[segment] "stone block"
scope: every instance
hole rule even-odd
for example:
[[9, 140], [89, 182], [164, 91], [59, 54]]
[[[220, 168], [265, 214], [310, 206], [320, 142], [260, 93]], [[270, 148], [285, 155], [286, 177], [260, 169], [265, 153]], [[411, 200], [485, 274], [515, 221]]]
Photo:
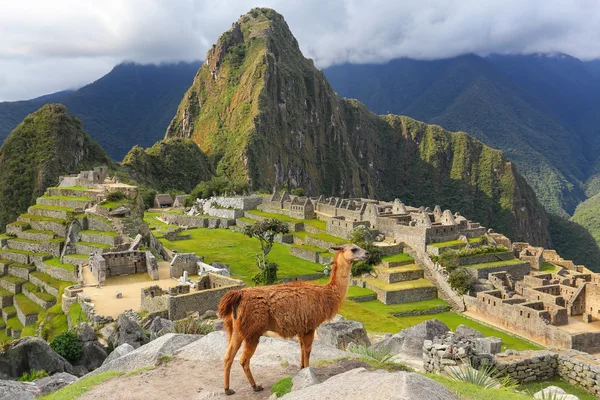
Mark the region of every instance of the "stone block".
[[490, 354], [496, 354], [501, 352], [502, 344], [502, 339], [495, 337], [485, 337], [483, 338], [476, 338], [475, 343], [475, 352], [479, 353]]

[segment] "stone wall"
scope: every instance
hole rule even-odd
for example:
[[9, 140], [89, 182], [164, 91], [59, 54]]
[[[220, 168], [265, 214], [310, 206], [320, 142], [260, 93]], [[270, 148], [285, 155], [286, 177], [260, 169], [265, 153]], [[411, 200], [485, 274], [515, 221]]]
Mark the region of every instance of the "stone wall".
[[459, 265], [463, 266], [464, 265], [470, 265], [474, 264], [487, 263], [501, 261], [505, 261], [515, 259], [511, 252], [498, 252], [500, 253], [495, 253], [475, 255], [471, 256], [461, 257], [458, 258]]
[[109, 219], [98, 215], [87, 213], [86, 215], [87, 229], [91, 230], [102, 231], [114, 231], [112, 224]]
[[207, 201], [210, 203], [214, 202], [221, 207], [226, 208], [241, 210], [247, 210], [256, 209], [258, 205], [263, 203], [264, 197], [260, 196], [238, 197], [227, 197], [220, 196], [216, 197], [212, 197]]
[[491, 267], [481, 268], [470, 268], [466, 267], [465, 270], [475, 279], [487, 279], [488, 275], [492, 273], [503, 271], [507, 272], [516, 280], [522, 280], [524, 276], [528, 274], [531, 270], [531, 266], [526, 262], [519, 264], [509, 264], [502, 266]]
[[72, 271], [63, 268], [51, 266], [43, 262], [37, 266], [37, 270], [41, 272], [45, 273], [56, 279], [66, 281], [77, 282], [78, 272], [79, 266], [74, 265], [74, 270]]
[[160, 286], [156, 285], [141, 289], [141, 309], [148, 311], [150, 313], [162, 312], [168, 310], [168, 302], [169, 298]]
[[41, 287], [47, 292], [53, 296], [58, 297], [59, 291], [58, 293], [58, 289], [55, 288], [44, 282], [33, 275], [30, 275], [29, 278], [30, 282], [39, 287]]
[[32, 292], [28, 290], [26, 286], [23, 286], [22, 289], [23, 294], [29, 299], [44, 309], [48, 309], [54, 305], [56, 301], [46, 301], [38, 297]]
[[336, 244], [335, 242], [326, 241], [324, 240], [308, 236], [307, 235], [304, 239], [304, 244], [317, 247], [324, 249], [328, 249]]
[[374, 286], [368, 286], [368, 288], [376, 292], [378, 300], [385, 304], [397, 304], [421, 301], [428, 300], [437, 297], [437, 291], [436, 287], [426, 287], [407, 289], [400, 291], [394, 292], [382, 290]]
[[48, 231], [51, 231], [62, 237], [66, 236], [68, 227], [64, 224], [58, 222], [41, 220], [32, 220], [28, 222], [32, 229]]
[[102, 244], [107, 245], [114, 247], [120, 243], [120, 238], [116, 235], [97, 233], [92, 233], [81, 231], [79, 234], [82, 241]]
[[393, 235], [389, 235], [398, 241], [406, 244], [419, 252], [424, 253], [426, 248], [427, 242], [427, 228], [423, 227], [414, 227], [402, 225], [394, 225]]
[[178, 279], [184, 274], [184, 271], [187, 271], [188, 275], [198, 275], [198, 268], [197, 264], [198, 260], [198, 256], [193, 253], [177, 253], [172, 260], [170, 264], [170, 277]]
[[148, 274], [151, 278], [153, 280], [158, 280], [159, 278], [159, 274], [158, 263], [156, 257], [149, 251], [145, 251], [146, 265], [146, 269]]
[[161, 216], [167, 223], [182, 226], [186, 226], [189, 228], [204, 228], [208, 227], [208, 219], [203, 217], [188, 216], [184, 215], [176, 214], [171, 214], [164, 211]]
[[333, 235], [341, 238], [350, 239], [356, 227], [361, 226], [370, 227], [370, 223], [367, 221], [355, 221], [351, 219], [345, 219], [338, 217], [334, 218], [327, 219], [326, 230], [327, 234]]
[[221, 218], [230, 219], [234, 219], [239, 218], [244, 216], [244, 211], [237, 209], [215, 208], [205, 208], [204, 210], [206, 214], [216, 217]]
[[290, 254], [294, 256], [311, 262], [318, 263], [319, 261], [319, 253], [313, 250], [292, 246], [290, 249]]

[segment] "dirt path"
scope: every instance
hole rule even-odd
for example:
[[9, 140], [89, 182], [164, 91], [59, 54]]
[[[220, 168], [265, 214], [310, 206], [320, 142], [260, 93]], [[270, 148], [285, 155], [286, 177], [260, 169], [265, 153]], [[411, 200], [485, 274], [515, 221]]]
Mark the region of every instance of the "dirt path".
[[[258, 383], [264, 386], [264, 391], [256, 393], [249, 387], [242, 370], [238, 362], [233, 364], [231, 378], [231, 387], [237, 394], [233, 397], [226, 396], [223, 392], [223, 369], [222, 362], [216, 359], [212, 362], [191, 361], [175, 357], [173, 360], [152, 370], [142, 372], [133, 376], [113, 378], [95, 387], [78, 399], [87, 400], [116, 400], [193, 399], [218, 398], [233, 400], [261, 400], [270, 398], [272, 385], [284, 377], [293, 375], [300, 370], [298, 366], [282, 364], [278, 367], [253, 366], [252, 371]], [[325, 366], [314, 367], [316, 374], [322, 380], [357, 367], [371, 367], [357, 360], [344, 360]]]

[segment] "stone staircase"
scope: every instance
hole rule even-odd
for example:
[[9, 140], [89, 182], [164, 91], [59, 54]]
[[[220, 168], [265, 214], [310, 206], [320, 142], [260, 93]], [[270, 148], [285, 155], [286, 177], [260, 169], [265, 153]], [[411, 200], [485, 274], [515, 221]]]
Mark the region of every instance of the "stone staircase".
[[424, 271], [420, 266], [416, 265], [411, 257], [404, 253], [391, 256], [384, 257], [381, 264], [375, 268], [377, 277], [364, 279], [364, 283], [365, 287], [376, 292], [378, 300], [385, 304], [397, 304], [421, 301], [432, 299], [437, 297], [437, 290], [434, 284], [424, 277]]

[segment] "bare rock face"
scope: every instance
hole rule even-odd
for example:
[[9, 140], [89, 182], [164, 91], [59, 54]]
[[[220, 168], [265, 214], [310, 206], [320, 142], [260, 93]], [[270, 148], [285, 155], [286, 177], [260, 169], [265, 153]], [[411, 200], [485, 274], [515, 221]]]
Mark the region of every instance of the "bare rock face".
[[105, 364], [124, 356], [133, 351], [134, 349], [132, 346], [127, 343], [124, 343], [113, 350], [108, 356], [105, 360], [103, 364]]
[[280, 398], [284, 400], [323, 400], [330, 399], [361, 400], [365, 399], [374, 400], [403, 400], [407, 399], [448, 400], [457, 400], [456, 396], [442, 385], [430, 379], [414, 373], [402, 372], [396, 372], [392, 373], [380, 370], [370, 372], [363, 368], [357, 368], [330, 378], [322, 383], [310, 386], [303, 389], [291, 392]]
[[73, 366], [64, 358], [52, 350], [48, 343], [41, 339], [30, 337], [26, 337], [14, 343], [0, 356], [0, 379], [17, 379], [24, 373], [33, 370], [43, 370], [51, 374], [62, 372], [73, 373]]
[[459, 338], [482, 338], [486, 337], [482, 333], [475, 329], [461, 324], [456, 328], [455, 335]]
[[344, 350], [351, 343], [361, 345], [370, 346], [370, 342], [363, 324], [357, 321], [343, 320], [342, 321], [327, 323], [320, 326], [317, 331], [318, 340], [323, 343]]
[[33, 382], [39, 391], [39, 395], [44, 395], [51, 392], [58, 390], [75, 382], [79, 379], [71, 374], [62, 372], [64, 373], [58, 373], [51, 376], [39, 379]]
[[307, 387], [320, 383], [320, 381], [311, 367], [307, 367], [300, 370], [297, 374], [293, 376], [292, 381], [292, 391], [301, 390]]
[[440, 337], [450, 329], [442, 322], [436, 319], [431, 319], [409, 328], [405, 329], [394, 335], [373, 345], [378, 348], [386, 348], [393, 354], [399, 354], [411, 358], [422, 358], [423, 344], [424, 340], [432, 340], [435, 336]]
[[76, 326], [77, 337], [82, 347], [82, 353], [80, 359], [72, 364], [75, 368], [74, 372], [76, 376], [81, 376], [101, 366], [108, 355], [103, 345], [99, 342], [96, 334], [93, 328], [88, 323], [83, 323]]
[[125, 313], [118, 316], [118, 318], [115, 326], [115, 330], [109, 338], [109, 342], [113, 344], [114, 347], [118, 347], [124, 343], [129, 343], [132, 347], [137, 348], [149, 342], [149, 338], [136, 321], [135, 321]]

